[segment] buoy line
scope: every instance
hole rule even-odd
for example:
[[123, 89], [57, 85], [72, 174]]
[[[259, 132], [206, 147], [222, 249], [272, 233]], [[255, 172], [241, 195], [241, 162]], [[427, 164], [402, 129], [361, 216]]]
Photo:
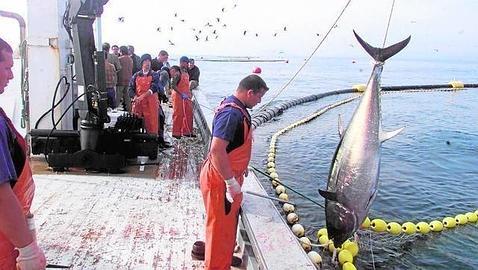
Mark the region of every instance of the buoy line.
[[[291, 225], [291, 230], [298, 239], [302, 247], [316, 266], [320, 267], [322, 260], [320, 254], [312, 250], [312, 247], [319, 247], [326, 248], [333, 254], [336, 250], [338, 254], [338, 260], [343, 269], [352, 270], [357, 268], [353, 265], [354, 257], [358, 255], [359, 248], [358, 243], [347, 240], [341, 247], [336, 248], [331, 240], [329, 240], [326, 228], [320, 229], [316, 234], [319, 244], [312, 243], [309, 237], [305, 236], [305, 227], [299, 223], [299, 217], [294, 206], [285, 202], [281, 207], [286, 215], [287, 224]], [[417, 233], [426, 234], [430, 232], [440, 232], [445, 229], [451, 229], [459, 225], [464, 225], [468, 223], [476, 223], [478, 220], [478, 209], [474, 212], [468, 212], [464, 214], [459, 214], [454, 217], [445, 217], [442, 221], [436, 220], [429, 222], [421, 221], [416, 223], [408, 222], [401, 224], [394, 222], [386, 222], [382, 219], [375, 219], [371, 220], [367, 217], [360, 228], [364, 229], [369, 229], [376, 232], [388, 232], [393, 235], [398, 235], [402, 233], [409, 234]], [[269, 147], [269, 151], [267, 161], [267, 171], [270, 177], [272, 185], [280, 200], [288, 201], [289, 199], [286, 189], [279, 180], [279, 176], [275, 168], [276, 145], [279, 136], [299, 126], [307, 123], [320, 116], [331, 109], [350, 102], [360, 97], [359, 95], [325, 106], [314, 113], [281, 129], [272, 135]], [[445, 91], [456, 91], [456, 89], [389, 89], [384, 93], [395, 93], [399, 92], [403, 93]], [[309, 97], [301, 98], [291, 102], [294, 106], [305, 102], [309, 102], [310, 96]], [[334, 91], [333, 94], [342, 94], [349, 89]], [[330, 95], [327, 92], [323, 97]], [[355, 90], [361, 91], [354, 86]], [[267, 121], [267, 117], [263, 118]]]

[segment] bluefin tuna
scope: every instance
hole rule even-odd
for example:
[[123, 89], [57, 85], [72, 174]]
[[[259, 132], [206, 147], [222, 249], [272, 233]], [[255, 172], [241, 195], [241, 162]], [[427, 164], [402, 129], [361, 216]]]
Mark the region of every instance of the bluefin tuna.
[[325, 208], [326, 218], [326, 223], [329, 239], [333, 240], [335, 246], [339, 247], [357, 231], [365, 218], [377, 194], [380, 167], [381, 143], [393, 137], [403, 130], [403, 127], [392, 132], [385, 132], [381, 130], [380, 91], [380, 80], [384, 62], [407, 46], [410, 40], [410, 36], [406, 39], [387, 48], [374, 48], [366, 42], [354, 31], [354, 35], [365, 50], [375, 61], [366, 89], [345, 131], [338, 131], [341, 137], [333, 158], [329, 173], [327, 189], [318, 191], [326, 200]]

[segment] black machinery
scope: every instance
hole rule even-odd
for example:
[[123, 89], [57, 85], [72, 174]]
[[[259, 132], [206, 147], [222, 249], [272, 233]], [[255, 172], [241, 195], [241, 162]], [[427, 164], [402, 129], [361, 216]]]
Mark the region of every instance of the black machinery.
[[111, 122], [107, 112], [107, 102], [105, 76], [105, 52], [96, 49], [93, 28], [93, 24], [96, 18], [101, 16], [104, 6], [108, 0], [69, 0], [67, 10], [64, 18], [64, 25], [70, 36], [74, 51], [73, 57], [75, 66], [77, 85], [85, 87], [84, 93], [76, 97], [73, 102], [65, 111], [74, 105], [83, 95], [86, 102], [79, 103], [84, 105], [74, 107], [81, 117], [80, 124], [74, 123], [76, 130], [57, 130], [56, 125], [61, 119], [61, 117], [52, 129], [31, 129], [32, 154], [45, 154], [49, 166], [56, 171], [62, 171], [71, 167], [85, 168], [90, 170], [105, 171], [114, 173], [119, 172], [127, 165], [127, 158], [133, 158], [139, 156], [147, 156], [151, 159], [157, 158], [158, 148], [157, 136], [148, 134], [144, 130], [144, 124], [142, 119], [128, 113], [119, 117], [114, 127], [104, 128], [104, 124]]

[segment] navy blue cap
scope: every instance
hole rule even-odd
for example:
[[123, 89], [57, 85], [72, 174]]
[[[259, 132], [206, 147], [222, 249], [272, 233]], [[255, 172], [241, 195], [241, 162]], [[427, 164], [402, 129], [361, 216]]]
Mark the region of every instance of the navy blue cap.
[[150, 54], [143, 54], [140, 59], [140, 64], [142, 65], [145, 60], [153, 61], [152, 60], [152, 58]]
[[180, 62], [189, 62], [189, 58], [187, 56], [183, 56], [180, 58]]

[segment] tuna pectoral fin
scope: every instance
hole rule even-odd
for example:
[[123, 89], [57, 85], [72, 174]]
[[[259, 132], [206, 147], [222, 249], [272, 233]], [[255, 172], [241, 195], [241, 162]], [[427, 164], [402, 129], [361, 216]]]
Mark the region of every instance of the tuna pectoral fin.
[[337, 193], [333, 192], [326, 191], [322, 190], [319, 189], [319, 194], [326, 199], [334, 201], [337, 201]]
[[392, 138], [399, 134], [400, 132], [404, 130], [405, 127], [403, 127], [396, 130], [389, 132], [381, 132], [380, 135], [380, 142], [383, 142]]

